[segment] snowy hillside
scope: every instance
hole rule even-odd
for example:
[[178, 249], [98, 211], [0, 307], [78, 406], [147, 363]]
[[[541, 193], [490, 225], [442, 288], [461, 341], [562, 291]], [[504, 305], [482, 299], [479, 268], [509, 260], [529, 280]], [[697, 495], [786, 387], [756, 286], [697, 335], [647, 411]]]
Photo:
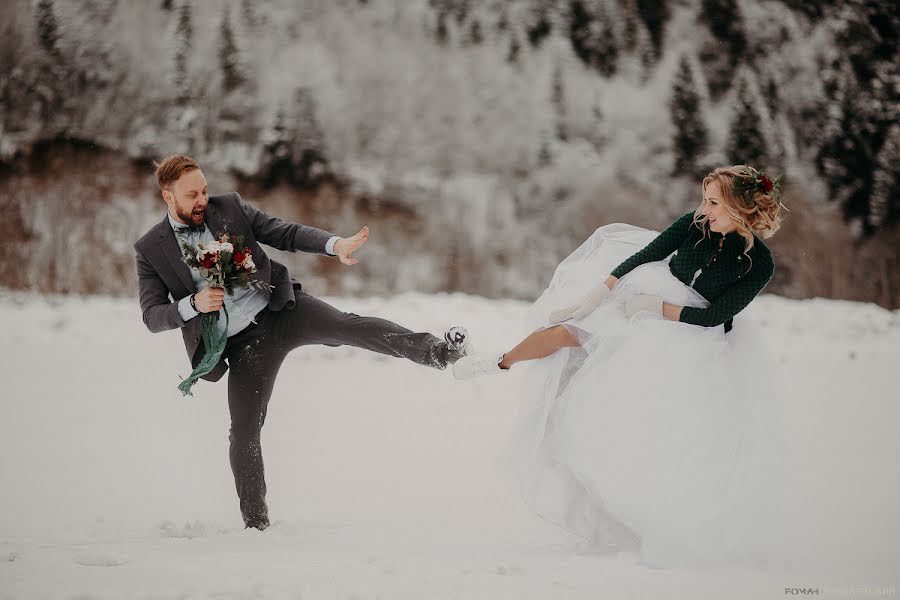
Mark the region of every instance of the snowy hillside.
[[[789, 465], [806, 493], [817, 551], [805, 573], [788, 576], [745, 571], [719, 572], [651, 570], [636, 564], [633, 556], [592, 554], [575, 538], [536, 517], [523, 506], [504, 467], [503, 452], [516, 417], [520, 369], [502, 377], [462, 383], [443, 373], [352, 349], [305, 348], [293, 353], [282, 368], [263, 435], [272, 525], [266, 532], [242, 529], [227, 458], [228, 415], [224, 382], [198, 384], [194, 398], [181, 398], [176, 386], [187, 365], [178, 333], [148, 334], [134, 299], [44, 297], [6, 292], [0, 295], [0, 325], [4, 338], [0, 384], [0, 598], [319, 599], [408, 599], [783, 598], [786, 588], [818, 588], [826, 598], [872, 597], [871, 589], [896, 592], [900, 570], [900, 478], [897, 474], [900, 365], [900, 314], [869, 305], [825, 300], [793, 301], [770, 295], [760, 297], [747, 309], [771, 345], [791, 431]], [[475, 296], [406, 294], [390, 300], [331, 298], [338, 307], [437, 332], [449, 324], [466, 324], [480, 349], [502, 348], [519, 335], [526, 302], [484, 300]]]
[[[766, 0], [311, 0], [155, 0], [151, 2], [8, 0], [0, 4], [0, 75], [0, 234], [12, 248], [0, 255], [0, 286], [46, 292], [129, 294], [135, 290], [131, 245], [161, 206], [150, 163], [176, 151], [197, 157], [215, 194], [236, 190], [277, 215], [349, 235], [365, 223], [379, 231], [368, 248], [379, 255], [351, 280], [286, 259], [290, 271], [337, 294], [459, 291], [497, 298], [532, 298], [547, 284], [543, 277], [598, 225], [621, 221], [659, 230], [700, 201], [698, 176], [723, 163], [749, 162], [785, 174], [785, 203], [792, 212], [772, 245], [781, 267], [769, 291], [789, 297], [835, 297], [899, 307], [900, 126], [899, 17], [890, 2]], [[416, 256], [402, 271], [391, 258], [400, 251]]]

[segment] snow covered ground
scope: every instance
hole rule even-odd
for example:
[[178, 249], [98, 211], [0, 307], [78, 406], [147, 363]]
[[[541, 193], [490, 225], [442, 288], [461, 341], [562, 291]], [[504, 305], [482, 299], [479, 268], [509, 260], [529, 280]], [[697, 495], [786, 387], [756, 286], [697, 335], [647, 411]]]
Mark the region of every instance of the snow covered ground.
[[[519, 373], [461, 384], [448, 374], [349, 348], [307, 348], [294, 352], [283, 366], [270, 406], [263, 438], [272, 525], [266, 532], [243, 531], [227, 458], [228, 417], [224, 383], [200, 382], [193, 398], [182, 398], [176, 387], [187, 366], [179, 333], [150, 334], [143, 326], [136, 300], [44, 297], [6, 292], [0, 294], [0, 330], [3, 336], [0, 393], [0, 598], [313, 599], [502, 598], [795, 598], [801, 588], [816, 588], [821, 598], [895, 597], [900, 571], [900, 435], [900, 314], [869, 305], [823, 300], [795, 301], [763, 295], [748, 310], [764, 331], [777, 358], [791, 429], [791, 468], [810, 498], [819, 568], [791, 577], [749, 571], [709, 572], [644, 568], [630, 555], [595, 555], [578, 540], [532, 514], [519, 500], [500, 459], [516, 418]], [[409, 294], [391, 299], [329, 299], [343, 309], [390, 318], [414, 328], [440, 332], [447, 324], [466, 324], [480, 349], [501, 349], [518, 336], [527, 304], [466, 296]]]

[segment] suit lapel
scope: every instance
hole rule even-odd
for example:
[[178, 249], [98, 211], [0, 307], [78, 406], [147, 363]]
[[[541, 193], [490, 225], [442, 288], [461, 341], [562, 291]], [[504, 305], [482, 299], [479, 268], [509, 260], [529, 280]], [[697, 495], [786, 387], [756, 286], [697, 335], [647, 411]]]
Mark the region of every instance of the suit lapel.
[[211, 202], [207, 205], [206, 216], [206, 222], [207, 226], [210, 230], [215, 238], [218, 239], [224, 232], [225, 226], [222, 217]]
[[160, 238], [161, 248], [168, 261], [188, 292], [193, 292], [195, 285], [189, 269], [182, 259], [183, 254], [177, 240], [174, 232], [168, 220], [168, 214], [163, 220]]

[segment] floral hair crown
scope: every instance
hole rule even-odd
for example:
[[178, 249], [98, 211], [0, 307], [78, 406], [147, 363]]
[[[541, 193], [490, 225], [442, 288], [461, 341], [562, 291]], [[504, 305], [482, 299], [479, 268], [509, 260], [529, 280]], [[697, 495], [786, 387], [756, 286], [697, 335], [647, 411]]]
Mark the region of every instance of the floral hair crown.
[[781, 173], [771, 180], [763, 171], [757, 170], [751, 167], [747, 167], [742, 174], [746, 177], [737, 177], [733, 178], [733, 184], [735, 193], [742, 196], [751, 204], [755, 204], [754, 195], [755, 191], [765, 194], [773, 193], [775, 200], [781, 202], [781, 197], [780, 182], [782, 177]]

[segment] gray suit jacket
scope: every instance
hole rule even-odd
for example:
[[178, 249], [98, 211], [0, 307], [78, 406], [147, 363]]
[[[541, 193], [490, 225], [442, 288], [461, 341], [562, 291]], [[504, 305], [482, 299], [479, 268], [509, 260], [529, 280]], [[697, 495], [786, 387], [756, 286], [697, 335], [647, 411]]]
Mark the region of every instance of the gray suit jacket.
[[[269, 295], [269, 310], [277, 311], [295, 306], [294, 287], [300, 288], [300, 284], [290, 276], [285, 266], [269, 258], [258, 244], [262, 243], [285, 251], [298, 251], [326, 255], [325, 246], [333, 234], [313, 227], [282, 221], [263, 212], [243, 200], [237, 192], [209, 197], [206, 215], [206, 224], [217, 238], [223, 233], [244, 236], [244, 245], [250, 249], [257, 268], [256, 278], [275, 287]], [[161, 222], [152, 228], [135, 243], [139, 296], [144, 322], [152, 333], [181, 328], [186, 350], [193, 367], [200, 363], [205, 353], [200, 334], [200, 318], [183, 321], [177, 306], [178, 301], [196, 291], [189, 268], [182, 262], [182, 252], [167, 216]], [[227, 364], [223, 358], [203, 379], [217, 382], [227, 370]]]

